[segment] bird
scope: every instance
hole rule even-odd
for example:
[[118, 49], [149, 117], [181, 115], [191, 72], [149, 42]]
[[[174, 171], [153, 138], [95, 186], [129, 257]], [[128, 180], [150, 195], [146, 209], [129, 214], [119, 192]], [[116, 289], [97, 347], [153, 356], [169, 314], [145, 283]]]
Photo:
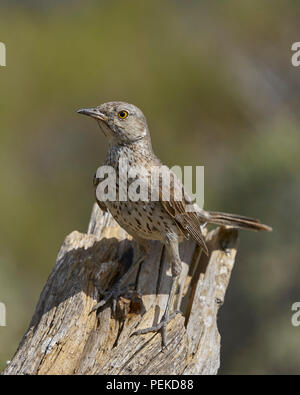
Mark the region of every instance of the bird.
[[[119, 165], [121, 160], [125, 160], [129, 167], [137, 169], [132, 182], [138, 182], [138, 192], [142, 189], [150, 195], [151, 183], [151, 170], [163, 168], [166, 175], [170, 177], [170, 194], [166, 198], [160, 181], [156, 184], [157, 200], [132, 198], [129, 193], [121, 199], [121, 193], [128, 192], [130, 178], [123, 186], [121, 176], [116, 183], [116, 196], [112, 199], [103, 199], [103, 194], [97, 193], [99, 186], [103, 180], [95, 174], [93, 184], [94, 184], [96, 201], [101, 209], [109, 212], [119, 225], [136, 240], [139, 252], [128, 271], [107, 291], [101, 290], [102, 298], [91, 311], [95, 311], [111, 300], [114, 313], [118, 297], [127, 289], [122, 287], [136, 267], [141, 264], [149, 252], [149, 240], [158, 240], [165, 246], [172, 273], [172, 280], [166, 307], [160, 322], [155, 326], [136, 331], [131, 335], [137, 335], [152, 332], [161, 332], [162, 338], [162, 348], [167, 347], [167, 336], [166, 331], [167, 325], [179, 311], [170, 312], [173, 306], [178, 283], [178, 279], [182, 269], [182, 264], [179, 252], [179, 245], [184, 239], [191, 238], [201, 247], [204, 253], [208, 255], [208, 251], [205, 241], [203, 230], [208, 224], [213, 224], [257, 231], [272, 231], [271, 227], [262, 223], [256, 219], [239, 215], [205, 210], [197, 206], [192, 200], [181, 182], [173, 172], [159, 160], [153, 152], [150, 133], [146, 118], [141, 110], [135, 105], [120, 101], [114, 101], [105, 103], [95, 107], [81, 108], [77, 112], [95, 119], [108, 142], [108, 150], [104, 165], [112, 168], [118, 176], [122, 175], [122, 169]], [[175, 198], [177, 192], [181, 192], [181, 198]], [[188, 210], [192, 203], [194, 210]]]

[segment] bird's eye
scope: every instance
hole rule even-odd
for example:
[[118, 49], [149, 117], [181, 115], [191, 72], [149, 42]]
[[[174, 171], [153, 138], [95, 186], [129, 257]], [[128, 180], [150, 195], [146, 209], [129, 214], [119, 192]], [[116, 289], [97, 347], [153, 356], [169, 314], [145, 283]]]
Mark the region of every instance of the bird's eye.
[[128, 116], [128, 112], [124, 110], [123, 110], [119, 112], [118, 115], [119, 118], [124, 119]]

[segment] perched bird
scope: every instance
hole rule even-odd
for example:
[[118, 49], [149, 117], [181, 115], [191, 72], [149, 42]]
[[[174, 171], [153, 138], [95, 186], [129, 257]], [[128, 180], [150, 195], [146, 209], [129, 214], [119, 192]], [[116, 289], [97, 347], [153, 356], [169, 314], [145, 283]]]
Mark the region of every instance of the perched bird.
[[[208, 252], [203, 235], [203, 227], [209, 223], [229, 226], [257, 231], [268, 231], [273, 230], [268, 226], [263, 224], [258, 220], [233, 214], [206, 211], [194, 205], [194, 210], [190, 211], [186, 209], [192, 202], [180, 180], [165, 166], [165, 171], [170, 177], [170, 195], [166, 200], [161, 183], [156, 184], [158, 199], [145, 201], [130, 198], [130, 193], [127, 199], [120, 199], [121, 192], [128, 192], [129, 181], [121, 186], [121, 177], [116, 186], [117, 193], [115, 199], [103, 201], [96, 192], [96, 200], [102, 210], [109, 211], [114, 218], [137, 242], [140, 248], [141, 254], [133, 263], [130, 268], [118, 282], [107, 292], [103, 292], [103, 299], [94, 307], [92, 311], [96, 310], [112, 299], [114, 311], [118, 297], [122, 292], [122, 285], [133, 271], [136, 265], [140, 264], [149, 250], [149, 240], [160, 240], [165, 246], [172, 270], [172, 283], [165, 312], [160, 323], [154, 327], [143, 329], [136, 332], [134, 334], [146, 333], [152, 331], [161, 331], [162, 335], [163, 347], [167, 346], [166, 329], [167, 323], [174, 317], [177, 312], [171, 312], [176, 291], [178, 278], [181, 271], [182, 265], [179, 253], [179, 243], [189, 237], [193, 238], [202, 248], [207, 255]], [[150, 193], [151, 183], [151, 169], [159, 168], [163, 165], [153, 152], [149, 130], [145, 117], [141, 110], [134, 105], [123, 102], [108, 102], [94, 108], [86, 108], [76, 111], [81, 114], [87, 115], [97, 120], [101, 130], [109, 142], [109, 150], [104, 164], [113, 168], [118, 176], [122, 173], [119, 167], [120, 160], [125, 159], [130, 167], [138, 168], [134, 180], [138, 181], [139, 189], [144, 189]], [[94, 185], [96, 190], [101, 180], [95, 176]], [[183, 192], [180, 200], [174, 198], [178, 191]]]

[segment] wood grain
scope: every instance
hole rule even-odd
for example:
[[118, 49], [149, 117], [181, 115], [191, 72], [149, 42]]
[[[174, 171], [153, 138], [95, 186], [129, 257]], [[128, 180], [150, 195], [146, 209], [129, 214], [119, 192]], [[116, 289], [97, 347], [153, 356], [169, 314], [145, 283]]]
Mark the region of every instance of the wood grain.
[[112, 285], [116, 277], [126, 271], [135, 255], [136, 244], [127, 233], [118, 226], [109, 213], [103, 213], [95, 204], [92, 213], [87, 235], [76, 231], [67, 236], [59, 252], [56, 263], [42, 292], [31, 322], [14, 356], [2, 374], [155, 374], [216, 374], [220, 364], [220, 337], [217, 327], [217, 313], [223, 302], [236, 255], [238, 235], [237, 230], [229, 228], [217, 228], [206, 236], [209, 252], [208, 257], [201, 253], [201, 249], [191, 240], [187, 240], [180, 245], [180, 252], [183, 265], [176, 301], [183, 314], [177, 314], [167, 327], [169, 345], [166, 350], [161, 351], [161, 337], [159, 333], [131, 336], [135, 329], [149, 327], [159, 321], [166, 305], [171, 278], [170, 268], [165, 256], [164, 247], [158, 242], [152, 242], [150, 254], [128, 282], [136, 285], [130, 297], [120, 297], [116, 317], [112, 316], [110, 305], [106, 305], [98, 315], [89, 313], [101, 296], [94, 283], [98, 281], [102, 288], [107, 289]]

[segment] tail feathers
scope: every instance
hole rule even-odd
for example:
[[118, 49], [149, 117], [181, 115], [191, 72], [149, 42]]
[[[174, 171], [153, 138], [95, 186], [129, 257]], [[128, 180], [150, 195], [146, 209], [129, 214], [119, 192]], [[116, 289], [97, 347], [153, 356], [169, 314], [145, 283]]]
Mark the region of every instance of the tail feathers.
[[233, 227], [247, 229], [255, 231], [272, 231], [272, 228], [266, 225], [262, 224], [259, 220], [243, 216], [218, 212], [209, 211], [208, 213], [209, 215], [208, 222], [214, 224], [231, 226]]

